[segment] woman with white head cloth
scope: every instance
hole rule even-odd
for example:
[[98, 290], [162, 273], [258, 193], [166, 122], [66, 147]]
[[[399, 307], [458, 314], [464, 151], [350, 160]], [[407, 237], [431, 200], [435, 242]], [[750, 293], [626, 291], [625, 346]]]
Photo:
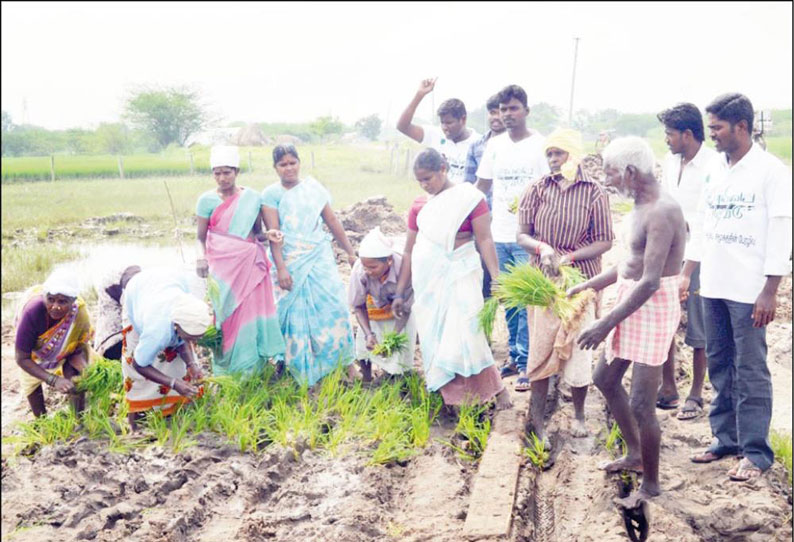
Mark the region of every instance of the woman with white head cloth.
[[203, 390], [194, 383], [202, 378], [202, 372], [195, 359], [191, 344], [203, 335], [212, 323], [209, 307], [201, 300], [191, 295], [188, 277], [175, 270], [151, 268], [139, 272], [129, 279], [122, 295], [122, 371], [124, 379], [125, 398], [128, 404], [130, 424], [134, 431], [137, 418], [150, 409], [160, 410], [167, 415], [172, 413], [178, 405], [200, 394]]
[[[363, 380], [367, 382], [371, 380], [371, 366], [373, 362], [389, 375], [399, 374], [412, 368], [416, 343], [416, 330], [413, 313], [407, 317], [397, 318], [391, 310], [391, 304], [394, 299], [403, 256], [395, 250], [377, 226], [365, 236], [359, 247], [359, 258], [352, 268], [348, 290], [348, 300], [359, 324], [355, 339], [356, 358], [362, 371]], [[379, 342], [383, 341], [384, 333], [391, 332], [405, 332], [408, 337], [408, 343], [404, 351], [395, 353], [387, 358], [375, 354], [371, 352]], [[413, 298], [413, 290], [409, 285], [404, 293], [406, 307], [410, 308]]]
[[261, 220], [261, 197], [258, 191], [235, 185], [239, 170], [239, 148], [232, 146], [214, 146], [211, 151], [210, 161], [217, 188], [201, 195], [197, 204], [197, 233], [199, 254], [203, 255], [197, 262], [197, 272], [200, 277], [208, 277], [208, 292], [215, 311], [215, 326], [222, 331], [221, 356], [213, 356], [213, 372], [217, 374], [240, 373], [257, 373], [269, 359], [283, 359], [285, 345], [277, 317], [276, 306], [270, 274], [271, 266], [263, 243], [268, 240], [278, 244], [283, 239], [280, 231], [262, 233]]
[[79, 295], [78, 279], [67, 270], [61, 268], [54, 271], [43, 284], [34, 286], [27, 290], [23, 296], [15, 320], [16, 335], [15, 346], [17, 364], [21, 367], [20, 386], [36, 418], [47, 413], [41, 384], [43, 382], [61, 392], [70, 394], [70, 401], [76, 412], [80, 412], [84, 406], [84, 394], [74, 393], [75, 387], [71, 379], [79, 374], [87, 364], [90, 356], [90, 341], [93, 331], [85, 302]]

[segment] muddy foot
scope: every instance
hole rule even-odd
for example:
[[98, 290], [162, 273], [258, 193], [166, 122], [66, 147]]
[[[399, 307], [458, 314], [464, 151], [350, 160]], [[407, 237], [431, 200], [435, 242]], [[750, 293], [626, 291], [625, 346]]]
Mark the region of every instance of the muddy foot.
[[497, 410], [504, 410], [512, 408], [513, 404], [508, 391], [507, 388], [503, 388], [503, 390], [497, 394], [496, 399], [495, 405]]
[[659, 492], [651, 492], [641, 487], [641, 488], [633, 492], [625, 498], [615, 498], [614, 501], [617, 505], [624, 507], [622, 508], [631, 509], [636, 508], [653, 498], [659, 495]]
[[599, 464], [598, 467], [610, 473], [616, 473], [625, 470], [642, 473], [643, 471], [641, 459], [632, 459], [626, 456], [614, 461], [606, 461]]
[[583, 438], [589, 436], [589, 432], [585, 424], [584, 420], [580, 420], [574, 419], [571, 428], [571, 432], [573, 437], [578, 438]]

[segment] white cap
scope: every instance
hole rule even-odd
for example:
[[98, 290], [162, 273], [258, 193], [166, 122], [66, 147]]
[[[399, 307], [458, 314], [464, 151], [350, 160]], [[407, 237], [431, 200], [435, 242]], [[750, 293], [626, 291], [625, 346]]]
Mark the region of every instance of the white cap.
[[237, 146], [215, 146], [211, 147], [210, 162], [211, 169], [224, 166], [230, 167], [239, 168], [240, 159], [239, 158], [239, 151]]
[[171, 319], [173, 323], [177, 324], [187, 333], [191, 335], [203, 335], [207, 330], [212, 322], [212, 318], [209, 312], [207, 304], [192, 295], [183, 292], [175, 301], [171, 310]]
[[390, 241], [384, 236], [379, 227], [374, 227], [362, 240], [359, 247], [359, 256], [367, 258], [383, 258], [393, 255], [393, 249]]
[[53, 271], [46, 280], [43, 285], [43, 289], [45, 293], [54, 295], [59, 294], [69, 297], [77, 297], [80, 292], [78, 280], [74, 274], [62, 267]]

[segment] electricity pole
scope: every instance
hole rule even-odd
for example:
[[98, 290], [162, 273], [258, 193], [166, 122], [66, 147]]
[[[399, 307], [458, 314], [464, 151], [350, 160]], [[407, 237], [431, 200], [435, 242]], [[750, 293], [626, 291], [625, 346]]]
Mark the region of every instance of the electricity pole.
[[568, 121], [569, 127], [572, 123], [573, 106], [574, 92], [575, 80], [576, 68], [578, 52], [578, 43], [580, 38], [575, 37], [575, 46], [573, 68], [571, 88], [570, 96]]

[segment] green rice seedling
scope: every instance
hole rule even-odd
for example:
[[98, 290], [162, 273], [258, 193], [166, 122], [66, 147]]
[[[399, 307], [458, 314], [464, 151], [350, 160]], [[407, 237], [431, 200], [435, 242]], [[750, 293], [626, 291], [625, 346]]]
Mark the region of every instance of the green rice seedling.
[[628, 452], [619, 427], [617, 423], [613, 422], [611, 429], [606, 438], [605, 447], [612, 458], [615, 459], [618, 455], [623, 456]]
[[492, 336], [494, 324], [499, 305], [499, 299], [492, 295], [484, 304], [483, 309], [478, 314], [478, 328], [483, 331], [490, 342]]
[[404, 351], [407, 347], [408, 341], [408, 336], [404, 333], [388, 332], [384, 334], [383, 339], [379, 344], [375, 346], [372, 352], [375, 355], [387, 358], [391, 357], [393, 354]]
[[539, 470], [543, 470], [550, 458], [550, 451], [546, 449], [545, 442], [541, 439], [532, 431], [526, 441], [526, 445], [523, 449], [523, 455], [528, 458], [531, 464]]
[[583, 274], [576, 266], [564, 265], [559, 267], [561, 279], [561, 288], [565, 291], [580, 283], [585, 282], [586, 278]]
[[[197, 345], [208, 349], [212, 352], [213, 356], [220, 356], [222, 353], [222, 343], [223, 339], [221, 330], [216, 328], [213, 324], [206, 331], [196, 342]], [[208, 279], [208, 290], [215, 281]]]
[[167, 444], [171, 436], [171, 431], [169, 427], [168, 421], [161, 411], [157, 410], [151, 410], [146, 413], [143, 426], [151, 433], [155, 440], [156, 445], [163, 447]]
[[196, 444], [195, 439], [188, 438], [189, 430], [194, 426], [192, 412], [196, 409], [191, 409], [188, 405], [180, 408], [171, 416], [171, 445], [173, 453], [178, 453], [183, 450]]
[[788, 482], [791, 487], [792, 481], [792, 439], [791, 434], [779, 432], [780, 431], [773, 430], [770, 434], [770, 441], [776, 460], [780, 462], [786, 469], [788, 476]]
[[39, 417], [30, 422], [23, 422], [18, 424], [19, 434], [8, 437], [9, 442], [14, 443], [16, 453], [59, 442], [68, 442], [77, 438], [76, 428], [78, 421], [73, 409], [67, 408], [46, 416]]
[[425, 447], [430, 437], [430, 428], [432, 421], [428, 416], [428, 413], [426, 409], [419, 407], [411, 410], [409, 415], [410, 423], [410, 434], [412, 445], [416, 447]]
[[491, 428], [491, 423], [485, 414], [486, 406], [475, 404], [464, 404], [460, 406], [459, 419], [455, 431], [468, 441], [468, 450], [465, 459], [475, 460], [481, 456], [485, 449]]
[[73, 379], [78, 392], [86, 392], [90, 395], [99, 397], [108, 396], [112, 393], [120, 393], [123, 385], [123, 377], [122, 373], [121, 362], [116, 360], [109, 360], [103, 357], [98, 357], [84, 369], [82, 373]]
[[390, 433], [387, 437], [380, 441], [371, 458], [368, 464], [381, 464], [404, 461], [415, 455], [416, 451], [412, 447], [406, 435], [397, 433]]

